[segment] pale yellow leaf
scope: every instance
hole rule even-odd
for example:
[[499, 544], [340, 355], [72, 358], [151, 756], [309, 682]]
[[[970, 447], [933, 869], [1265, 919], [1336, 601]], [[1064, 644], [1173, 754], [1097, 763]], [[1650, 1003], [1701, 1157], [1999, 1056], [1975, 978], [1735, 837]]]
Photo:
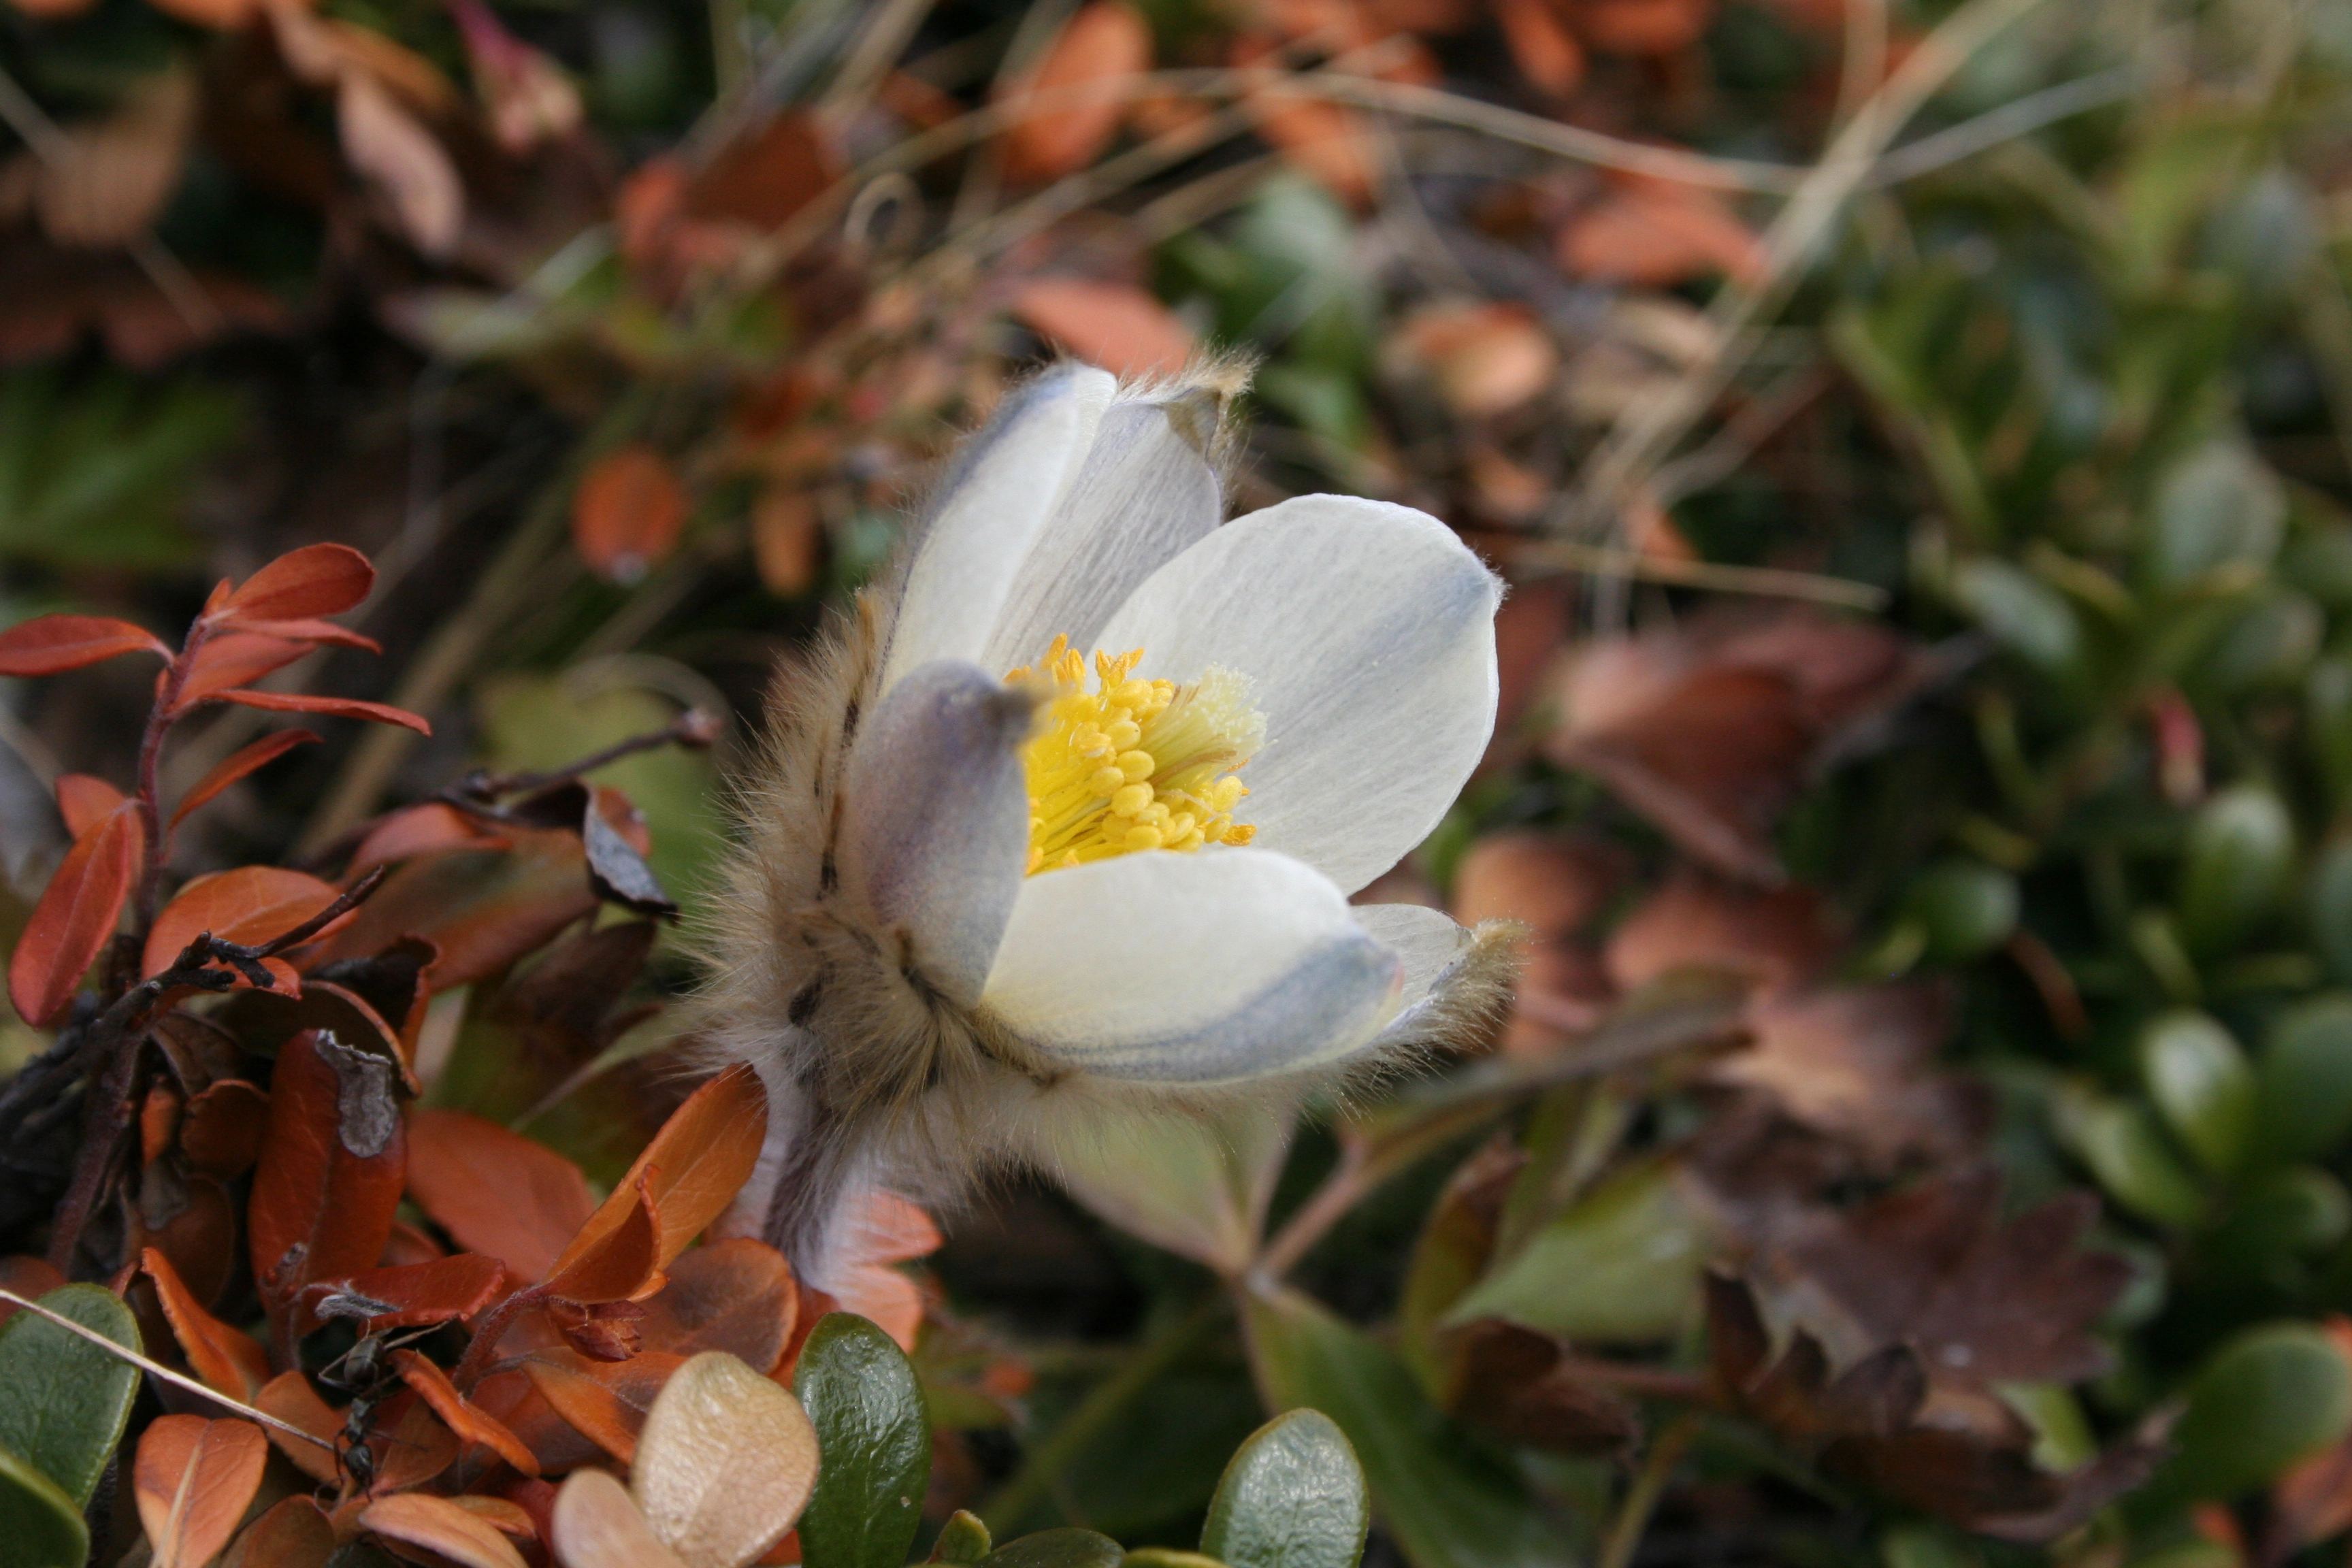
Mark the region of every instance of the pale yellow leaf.
[[793, 1395], [726, 1352], [709, 1352], [691, 1357], [672, 1375], [648, 1414], [636, 1450], [631, 1489], [654, 1532], [689, 1568], [740, 1568], [762, 1554], [790, 1530], [805, 1504], [817, 1475], [818, 1455], [814, 1428]]
[[575, 1470], [560, 1488], [553, 1509], [551, 1530], [554, 1554], [562, 1568], [684, 1568], [676, 1555], [656, 1538], [625, 1487], [610, 1474], [597, 1469]]

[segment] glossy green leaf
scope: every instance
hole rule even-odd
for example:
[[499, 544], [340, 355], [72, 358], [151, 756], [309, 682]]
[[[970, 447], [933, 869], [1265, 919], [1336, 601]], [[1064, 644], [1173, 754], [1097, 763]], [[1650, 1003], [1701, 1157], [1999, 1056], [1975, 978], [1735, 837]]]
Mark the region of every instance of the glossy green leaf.
[[83, 1568], [90, 1551], [88, 1530], [80, 1510], [48, 1477], [7, 1449], [0, 1447], [0, 1542], [7, 1543], [0, 1555], [12, 1568]]
[[2334, 992], [2308, 998], [2283, 1013], [2272, 1026], [2259, 1065], [2263, 1152], [2286, 1161], [2321, 1156], [2336, 1149], [2352, 1131], [2352, 995]]
[[2255, 1328], [2228, 1342], [2206, 1363], [2190, 1386], [2188, 1408], [2172, 1434], [2175, 1454], [2150, 1487], [2151, 1500], [2189, 1498], [2233, 1499], [2266, 1484], [2294, 1463], [2352, 1433], [2352, 1367], [2325, 1332], [2309, 1323], [2287, 1322]]
[[981, 1561], [981, 1568], [1118, 1568], [1125, 1554], [1119, 1543], [1094, 1531], [1076, 1528], [1061, 1528], [1036, 1532], [1017, 1539], [993, 1550]]
[[1246, 1300], [1244, 1319], [1255, 1372], [1267, 1404], [1281, 1410], [1307, 1406], [1326, 1412], [1347, 1436], [1365, 1468], [1385, 1529], [1414, 1568], [1559, 1568], [1571, 1560], [1567, 1542], [1537, 1505], [1519, 1479], [1430, 1403], [1411, 1373], [1391, 1353], [1310, 1299], [1286, 1289]]
[[1164, 1547], [1146, 1547], [1130, 1550], [1122, 1557], [1120, 1568], [1232, 1568], [1218, 1560], [1202, 1553]]
[[2282, 801], [2267, 787], [2249, 784], [2217, 792], [2201, 805], [2190, 825], [2182, 862], [2177, 903], [2182, 938], [2191, 952], [2202, 956], [2223, 952], [2248, 936], [2272, 912], [2285, 888], [2294, 851], [2294, 827]]
[[2143, 1105], [2078, 1091], [2062, 1096], [2054, 1106], [2061, 1135], [2116, 1202], [2144, 1217], [2174, 1226], [2192, 1225], [2205, 1209], [2206, 1191], [2170, 1147], [2153, 1114]]
[[2338, 836], [2324, 845], [2311, 870], [2306, 890], [2306, 917], [2313, 944], [2329, 976], [2338, 984], [2352, 985], [2352, 837]]
[[2006, 562], [1987, 559], [1969, 562], [1955, 571], [1951, 592], [1960, 607], [1996, 641], [2035, 666], [2052, 673], [2073, 674], [2078, 669], [2082, 656], [2083, 631], [2074, 608], [2056, 589]]
[[2140, 1065], [2148, 1094], [2174, 1132], [2208, 1170], [2223, 1173], [2235, 1168], [2248, 1145], [2255, 1122], [2257, 1094], [2253, 1073], [2237, 1042], [2210, 1016], [2191, 1010], [2179, 1010], [2158, 1016], [2144, 1028], [2139, 1042]]
[[1301, 1407], [1279, 1415], [1255, 1433], [1235, 1454], [1212, 1501], [1201, 1542], [1202, 1551], [1234, 1568], [1355, 1568], [1361, 1557], [1370, 1522], [1370, 1499], [1363, 1472], [1342, 1430], [1319, 1411]]
[[919, 1385], [908, 1360], [886, 1332], [863, 1316], [837, 1311], [820, 1320], [800, 1352], [793, 1389], [816, 1431], [821, 1462], [815, 1488], [797, 1525], [806, 1568], [901, 1568], [920, 1521], [931, 1460], [930, 1426]]
[[1685, 1194], [1670, 1163], [1650, 1162], [1633, 1166], [1595, 1187], [1586, 1197], [1529, 1238], [1525, 1247], [1454, 1303], [1444, 1321], [1456, 1324], [1485, 1317], [1502, 1317], [1537, 1330], [1583, 1341], [1639, 1342], [1666, 1338], [1689, 1321], [1696, 1308], [1698, 1275], [1708, 1251], [1708, 1226], [1703, 1211]]
[[[137, 1367], [37, 1314], [19, 1310], [0, 1327], [0, 1448], [6, 1448], [49, 1478], [78, 1510], [88, 1504], [108, 1461], [121, 1441], [140, 1380]], [[119, 1299], [95, 1284], [71, 1284], [40, 1297], [40, 1305], [137, 1352], [142, 1346], [132, 1313]]]
[[2017, 922], [2020, 900], [2016, 878], [2007, 871], [1972, 860], [1950, 860], [1931, 868], [1913, 882], [1905, 894], [1905, 911], [1922, 923], [1927, 956], [1949, 962], [1962, 962], [1980, 956], [2006, 941]]
[[2326, 617], [2317, 604], [2301, 593], [2283, 591], [2260, 596], [2232, 617], [2195, 673], [2200, 689], [2222, 697], [2238, 696], [2261, 688], [2290, 684], [2302, 676], [2321, 647], [2326, 632]]
[[943, 1525], [928, 1561], [932, 1563], [977, 1563], [986, 1558], [992, 1548], [992, 1536], [984, 1521], [968, 1510], [957, 1510]]

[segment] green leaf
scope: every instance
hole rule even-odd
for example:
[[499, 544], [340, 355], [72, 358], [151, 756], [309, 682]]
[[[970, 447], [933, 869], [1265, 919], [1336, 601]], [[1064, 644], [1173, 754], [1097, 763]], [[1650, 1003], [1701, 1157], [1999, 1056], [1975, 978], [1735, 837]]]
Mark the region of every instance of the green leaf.
[[1233, 1568], [1216, 1559], [1202, 1553], [1164, 1547], [1144, 1547], [1129, 1551], [1122, 1559], [1120, 1568]]
[[1636, 1164], [1595, 1187], [1587, 1197], [1538, 1231], [1523, 1248], [1456, 1301], [1444, 1321], [1458, 1324], [1483, 1317], [1502, 1317], [1538, 1331], [1585, 1341], [1639, 1342], [1667, 1338], [1694, 1315], [1698, 1275], [1708, 1250], [1708, 1225], [1700, 1208], [1687, 1200], [1668, 1162]]
[[2172, 1150], [2147, 1106], [2115, 1100], [2077, 1089], [2062, 1095], [2053, 1105], [2060, 1134], [2113, 1198], [2132, 1212], [2167, 1226], [2184, 1226], [2194, 1223], [2205, 1208], [2205, 1190]]
[[2308, 880], [2305, 912], [2313, 944], [2331, 977], [2339, 984], [2352, 984], [2352, 837], [2336, 837], [2321, 849]]
[[1108, 1537], [1093, 1531], [1075, 1528], [1047, 1530], [1022, 1537], [991, 1552], [981, 1563], [980, 1568], [1118, 1568], [1125, 1554], [1122, 1546]]
[[2207, 1014], [2179, 1009], [2153, 1019], [2140, 1036], [2139, 1053], [2143, 1074], [2150, 1097], [2174, 1132], [2209, 1171], [2224, 1173], [2234, 1169], [2247, 1149], [2255, 1120], [2257, 1093], [2252, 1072], [2236, 1041]]
[[1348, 1436], [1363, 1463], [1386, 1528], [1414, 1568], [1561, 1568], [1572, 1559], [1556, 1524], [1540, 1512], [1517, 1474], [1491, 1456], [1429, 1402], [1410, 1373], [1392, 1354], [1308, 1298], [1286, 1290], [1246, 1300], [1244, 1318], [1255, 1368], [1265, 1400], [1278, 1410], [1310, 1406], [1327, 1413]]
[[2308, 1323], [2284, 1322], [2251, 1329], [2213, 1354], [2191, 1384], [2188, 1408], [2173, 1433], [2174, 1455], [2149, 1488], [2152, 1501], [2191, 1498], [2231, 1499], [2263, 1486], [2294, 1463], [2341, 1439], [2352, 1427], [2352, 1368], [2325, 1332]]
[[941, 1529], [928, 1562], [956, 1563], [977, 1563], [986, 1558], [992, 1547], [992, 1536], [984, 1521], [966, 1510], [957, 1510]]
[[7, 1542], [3, 1555], [11, 1568], [83, 1568], [90, 1551], [88, 1530], [79, 1508], [44, 1474], [6, 1448], [0, 1448], [0, 1542]]
[[2082, 656], [2083, 633], [2074, 607], [2057, 590], [2017, 567], [1998, 560], [1975, 560], [1959, 566], [1953, 575], [1952, 593], [1957, 604], [1995, 640], [2046, 672], [2072, 675], [2077, 671]]
[[1235, 1568], [1356, 1568], [1362, 1555], [1370, 1521], [1370, 1501], [1363, 1472], [1342, 1430], [1319, 1411], [1301, 1407], [1279, 1415], [1255, 1433], [1234, 1455], [1212, 1501], [1201, 1541], [1202, 1552]]
[[2017, 923], [2020, 898], [2016, 879], [2007, 871], [1973, 860], [1956, 859], [1940, 862], [1921, 874], [1905, 892], [1905, 910], [1922, 923], [1928, 956], [1949, 962], [1964, 962], [1982, 955], [2006, 941]]
[[2210, 441], [2168, 465], [2158, 481], [2143, 544], [2142, 574], [2152, 586], [2179, 587], [2223, 565], [2261, 566], [2270, 562], [2280, 547], [2286, 512], [2286, 495], [2276, 475], [2241, 441], [2225, 437]]
[[2182, 937], [2190, 952], [2202, 957], [2226, 951], [2253, 932], [2284, 892], [2294, 850], [2294, 826], [2283, 803], [2269, 788], [2248, 783], [2220, 791], [2204, 802], [2190, 824], [2179, 880], [2177, 903]]
[[[36, 1313], [19, 1310], [0, 1328], [0, 1447], [9, 1450], [49, 1478], [77, 1510], [87, 1506], [126, 1426], [140, 1375], [139, 1368]], [[71, 1284], [39, 1298], [39, 1304], [136, 1352], [142, 1345], [134, 1319], [121, 1300], [94, 1284]]]
[[920, 1521], [931, 1459], [930, 1426], [919, 1386], [908, 1360], [887, 1333], [863, 1316], [835, 1311], [820, 1320], [803, 1348], [794, 1376], [794, 1392], [816, 1430], [821, 1462], [815, 1488], [797, 1524], [806, 1568], [901, 1568]]
[[2263, 1048], [2259, 1069], [2264, 1153], [2284, 1160], [2313, 1158], [2333, 1152], [2352, 1131], [2352, 995], [2338, 992], [2306, 998], [2280, 1016], [2273, 1025]]
[[1254, 1257], [1276, 1178], [1288, 1151], [1295, 1113], [1289, 1104], [1238, 1103], [1202, 1116], [1140, 1119], [1123, 1124], [1118, 1139], [1078, 1142], [1063, 1157], [1064, 1184], [1078, 1201], [1111, 1224], [1152, 1244], [1229, 1275], [1239, 1271]]

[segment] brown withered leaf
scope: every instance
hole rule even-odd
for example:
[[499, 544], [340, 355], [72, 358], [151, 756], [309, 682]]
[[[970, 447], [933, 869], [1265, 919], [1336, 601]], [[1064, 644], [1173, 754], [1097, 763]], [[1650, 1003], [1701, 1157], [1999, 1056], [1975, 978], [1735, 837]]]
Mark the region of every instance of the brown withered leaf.
[[1630, 991], [1682, 967], [1717, 969], [1744, 976], [1767, 992], [1797, 984], [1820, 973], [1833, 957], [1840, 942], [1817, 893], [1795, 885], [1769, 889], [1741, 887], [1682, 866], [1618, 924], [1603, 950], [1610, 976], [1620, 988]]
[[1036, 63], [1005, 91], [1003, 101], [1015, 108], [1030, 94], [1043, 97], [1048, 107], [1015, 121], [1003, 134], [1002, 147], [1006, 174], [1023, 183], [1044, 184], [1073, 174], [1089, 164], [1109, 144], [1129, 105], [1121, 87], [1151, 66], [1152, 31], [1142, 15], [1121, 0], [1096, 0], [1073, 15], [1041, 53]]
[[320, 943], [320, 962], [373, 955], [404, 937], [415, 936], [436, 944], [441, 953], [433, 976], [436, 988], [446, 989], [484, 979], [545, 944], [566, 926], [593, 910], [598, 899], [587, 881], [585, 855], [576, 831], [515, 827], [508, 849], [452, 847], [417, 856], [394, 870], [347, 926]]
[[1843, 1359], [1898, 1342], [1915, 1346], [1936, 1384], [1980, 1388], [2005, 1382], [2076, 1382], [2103, 1373], [2110, 1358], [2089, 1331], [2131, 1279], [2131, 1265], [2119, 1255], [2083, 1249], [2080, 1244], [2099, 1206], [2088, 1192], [2066, 1192], [2006, 1221], [1999, 1212], [2003, 1179], [1997, 1166], [1980, 1164], [1939, 1173], [1844, 1213], [1815, 1210], [1787, 1228], [1770, 1250], [1769, 1268], [1795, 1313]]
[[1192, 330], [1160, 300], [1133, 283], [1049, 275], [1034, 279], [1019, 286], [1012, 297], [1012, 314], [1041, 337], [1081, 359], [1125, 377], [1167, 376], [1180, 372], [1198, 346]]
[[1714, 1082], [1763, 1094], [1788, 1118], [1854, 1151], [1868, 1168], [1890, 1172], [1907, 1159], [1945, 1160], [1965, 1155], [1989, 1130], [1991, 1106], [1983, 1085], [1930, 1068], [1948, 1033], [1950, 998], [1942, 987], [1915, 984], [1873, 987], [1783, 991], [1758, 996], [1748, 1010], [1752, 1045], [1711, 1065], [1706, 1075]]
[[1789, 608], [1764, 614], [1719, 611], [1663, 631], [1588, 642], [1559, 678], [1560, 721], [1545, 748], [1555, 762], [1593, 774], [1696, 858], [1735, 877], [1772, 884], [1783, 876], [1769, 837], [1781, 811], [1811, 771], [1875, 738], [1891, 714], [1929, 682], [1956, 668], [1958, 652], [1924, 649], [1875, 623], [1838, 620], [1811, 609]]
[[113, 113], [100, 121], [66, 125], [41, 155], [21, 151], [0, 170], [0, 214], [15, 215], [29, 207], [50, 239], [61, 247], [102, 250], [121, 246], [149, 229], [179, 183], [197, 112], [198, 90], [194, 72], [172, 68], [143, 78], [126, 93]]
[[1565, 1345], [1555, 1338], [1498, 1320], [1486, 1318], [1460, 1329], [1444, 1403], [1453, 1415], [1517, 1444], [1561, 1453], [1596, 1454], [1618, 1451], [1639, 1439], [1642, 1426], [1635, 1407], [1619, 1393], [1579, 1379], [1565, 1363]]

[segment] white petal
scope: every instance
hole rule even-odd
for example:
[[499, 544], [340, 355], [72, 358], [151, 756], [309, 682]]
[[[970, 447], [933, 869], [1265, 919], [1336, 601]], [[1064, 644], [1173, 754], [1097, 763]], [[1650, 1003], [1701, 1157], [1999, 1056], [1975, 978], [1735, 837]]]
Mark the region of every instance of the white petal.
[[1405, 507], [1345, 497], [1309, 495], [1233, 521], [1160, 570], [1114, 615], [1099, 639], [1105, 647], [1146, 649], [1139, 675], [1185, 681], [1219, 664], [1253, 679], [1253, 701], [1266, 714], [1268, 741], [1240, 775], [1252, 792], [1234, 816], [1259, 827], [1258, 844], [1307, 861], [1349, 892], [1388, 869], [1435, 827], [1483, 753], [1493, 727], [1498, 694], [1494, 623], [1501, 585], [1443, 523]]
[[1473, 947], [1472, 933], [1441, 910], [1416, 904], [1357, 905], [1353, 913], [1367, 931], [1398, 956], [1404, 969], [1398, 1012], [1382, 1030], [1381, 1038], [1402, 1037], [1413, 1030], [1423, 1011], [1433, 1005], [1461, 963], [1469, 956]]
[[908, 572], [885, 668], [884, 689], [916, 668], [941, 658], [980, 662], [1004, 599], [1028, 552], [1079, 471], [1117, 386], [1113, 376], [1090, 367], [1074, 364], [1056, 368], [1010, 395], [987, 426], [961, 447], [933, 502]]
[[1096, 635], [1128, 595], [1156, 570], [1213, 530], [1223, 516], [1217, 479], [1200, 449], [1213, 414], [1193, 397], [1171, 400], [1131, 400], [1115, 404], [1103, 416], [1083, 465], [1020, 564], [979, 662], [998, 672], [1037, 662], [1056, 635], [1066, 636], [1082, 652], [1098, 646]]
[[979, 994], [1020, 889], [1030, 834], [1028, 796], [1018, 749], [1029, 731], [1033, 711], [1027, 699], [972, 665], [940, 660], [913, 671], [885, 695], [856, 740], [845, 779], [840, 872], [843, 895], [885, 929], [902, 929], [912, 942], [912, 961], [950, 998], [969, 1005]]
[[1016, 1033], [1054, 1058], [1083, 1070], [1124, 1079], [1194, 1084], [1236, 1081], [1311, 1066], [1346, 1055], [1374, 1037], [1395, 1010], [1401, 962], [1363, 930], [1329, 880], [1291, 858], [1253, 848], [1194, 853], [1145, 851], [1026, 879], [981, 1001]]

